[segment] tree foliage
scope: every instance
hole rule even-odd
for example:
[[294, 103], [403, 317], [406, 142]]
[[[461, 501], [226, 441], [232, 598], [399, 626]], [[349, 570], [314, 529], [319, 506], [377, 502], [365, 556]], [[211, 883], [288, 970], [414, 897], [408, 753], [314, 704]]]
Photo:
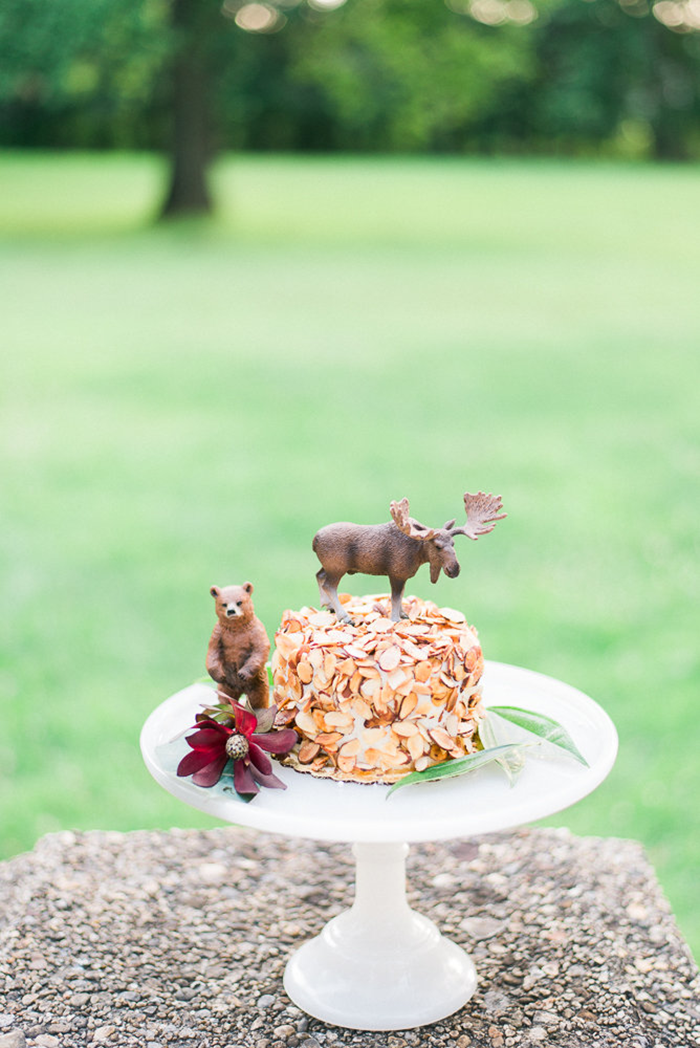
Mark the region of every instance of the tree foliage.
[[151, 146], [159, 118], [157, 100], [159, 78], [173, 42], [166, 25], [167, 0], [50, 0], [3, 0], [0, 10], [0, 127], [4, 140], [18, 144], [77, 146]]
[[506, 18], [510, 4], [527, 13], [531, 0], [352, 0], [335, 9], [319, 10], [319, 0], [263, 0], [277, 12], [282, 32], [245, 32], [236, 23], [237, 12], [248, 0], [194, 0], [5, 0], [0, 9], [0, 142], [18, 145], [169, 148], [172, 117], [189, 99], [194, 118], [207, 124], [203, 153], [217, 148], [418, 151], [516, 151], [611, 152], [681, 158], [700, 154], [700, 34], [669, 30], [657, 17], [664, 4], [667, 23], [686, 0], [536, 0], [535, 20]]
[[294, 79], [323, 92], [335, 128], [341, 129], [345, 147], [378, 150], [425, 150], [459, 148], [477, 118], [500, 108], [508, 91], [527, 82], [533, 71], [532, 35], [512, 25], [499, 32], [452, 12], [443, 4], [427, 3], [423, 0], [353, 0], [329, 17], [324, 17], [304, 39], [297, 35], [291, 43], [292, 62], [291, 73]]

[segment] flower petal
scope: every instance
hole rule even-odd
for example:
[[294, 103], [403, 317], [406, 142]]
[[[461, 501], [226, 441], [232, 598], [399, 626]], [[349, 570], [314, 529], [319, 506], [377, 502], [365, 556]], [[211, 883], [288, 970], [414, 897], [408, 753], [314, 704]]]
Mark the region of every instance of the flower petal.
[[255, 715], [237, 704], [234, 706], [236, 729], [248, 738], [254, 731], [257, 725], [257, 721]]
[[298, 741], [297, 733], [292, 728], [287, 728], [276, 731], [267, 733], [260, 733], [255, 735], [255, 744], [268, 752], [279, 754], [288, 753]]
[[234, 761], [234, 787], [237, 793], [242, 794], [258, 794], [259, 788], [252, 776], [250, 769], [243, 760]]
[[230, 729], [219, 726], [220, 731], [209, 727], [202, 728], [186, 738], [187, 743], [194, 749], [217, 749], [224, 746], [228, 737], [231, 733]]
[[272, 765], [270, 760], [266, 753], [256, 745], [252, 737], [249, 741], [249, 758], [252, 765], [263, 775], [267, 776], [272, 774]]
[[286, 784], [281, 781], [276, 775], [272, 774], [268, 775], [264, 775], [257, 770], [252, 764], [251, 766], [251, 772], [257, 782], [262, 786], [268, 788], [287, 789]]
[[216, 784], [220, 779], [228, 759], [225, 750], [222, 754], [212, 761], [204, 768], [197, 772], [192, 776], [193, 782], [197, 785], [203, 787], [210, 787]]
[[200, 771], [200, 770], [218, 759], [218, 752], [210, 750], [191, 750], [182, 758], [177, 768], [177, 776], [188, 776]]

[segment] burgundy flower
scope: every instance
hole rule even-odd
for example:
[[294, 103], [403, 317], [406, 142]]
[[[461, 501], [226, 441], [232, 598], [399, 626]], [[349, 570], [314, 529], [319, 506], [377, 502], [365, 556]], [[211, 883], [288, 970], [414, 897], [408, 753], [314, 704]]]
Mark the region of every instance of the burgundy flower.
[[256, 729], [271, 727], [274, 720], [275, 708], [260, 711], [260, 724], [255, 714], [232, 702], [231, 716], [235, 723], [231, 726], [204, 715], [198, 715], [194, 731], [186, 740], [192, 750], [179, 762], [177, 776], [191, 776], [195, 784], [209, 788], [219, 781], [229, 759], [233, 760], [234, 787], [237, 793], [249, 797], [258, 793], [260, 786], [270, 788], [286, 788], [283, 782], [274, 775], [268, 753], [287, 754], [298, 740], [294, 729], [261, 730]]

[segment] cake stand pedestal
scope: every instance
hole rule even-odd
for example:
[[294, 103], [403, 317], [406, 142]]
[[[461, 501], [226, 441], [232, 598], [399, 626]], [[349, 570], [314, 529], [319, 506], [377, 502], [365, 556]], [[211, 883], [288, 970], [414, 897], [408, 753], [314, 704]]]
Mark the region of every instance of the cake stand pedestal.
[[408, 1029], [443, 1019], [464, 1005], [474, 993], [477, 978], [473, 963], [464, 950], [443, 936], [432, 922], [410, 908], [406, 900], [405, 869], [408, 842], [451, 839], [511, 828], [563, 810], [595, 789], [608, 774], [617, 754], [617, 734], [609, 717], [591, 698], [563, 683], [525, 669], [487, 661], [483, 682], [485, 705], [520, 705], [562, 722], [589, 763], [587, 768], [564, 756], [529, 757], [515, 787], [511, 789], [502, 771], [490, 765], [463, 777], [406, 788], [387, 798], [388, 787], [319, 780], [283, 767], [276, 771], [288, 789], [263, 791], [249, 804], [242, 802], [225, 780], [209, 790], [177, 777], [175, 768], [187, 748], [182, 738], [202, 704], [211, 701], [211, 690], [204, 685], [192, 685], [163, 702], [148, 718], [141, 733], [141, 750], [150, 773], [165, 789], [183, 801], [224, 821], [288, 835], [352, 843], [356, 862], [355, 900], [351, 908], [328, 922], [318, 936], [303, 945], [288, 962], [283, 983], [292, 1001], [312, 1016], [338, 1026], [366, 1030]]
[[362, 1029], [389, 1030], [416, 1027], [442, 1019], [463, 1006], [476, 989], [476, 970], [466, 952], [441, 934], [434, 923], [410, 908], [406, 899], [405, 862], [409, 849], [406, 843], [375, 844], [357, 843], [353, 847], [356, 863], [355, 901], [352, 907], [329, 922], [319, 935], [301, 947], [290, 960], [285, 971], [284, 986], [290, 998], [307, 1013], [338, 1026]]

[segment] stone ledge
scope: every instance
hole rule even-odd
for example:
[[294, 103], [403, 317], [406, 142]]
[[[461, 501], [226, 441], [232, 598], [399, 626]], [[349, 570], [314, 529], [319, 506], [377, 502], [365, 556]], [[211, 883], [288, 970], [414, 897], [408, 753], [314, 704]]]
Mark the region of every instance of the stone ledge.
[[349, 848], [226, 828], [207, 831], [58, 833], [41, 839], [33, 851], [0, 864], [0, 1048], [84, 1048], [101, 1045], [132, 1048], [396, 1048], [418, 1045], [445, 1048], [689, 1048], [700, 1045], [700, 979], [641, 846], [632, 841], [572, 837], [567, 831], [532, 829], [469, 840], [413, 846], [408, 860], [409, 902], [472, 954], [480, 977], [477, 992], [465, 1008], [444, 1021], [413, 1031], [369, 1034], [335, 1028], [308, 1017], [292, 1006], [282, 987], [283, 968], [291, 952], [352, 901], [354, 865]]

